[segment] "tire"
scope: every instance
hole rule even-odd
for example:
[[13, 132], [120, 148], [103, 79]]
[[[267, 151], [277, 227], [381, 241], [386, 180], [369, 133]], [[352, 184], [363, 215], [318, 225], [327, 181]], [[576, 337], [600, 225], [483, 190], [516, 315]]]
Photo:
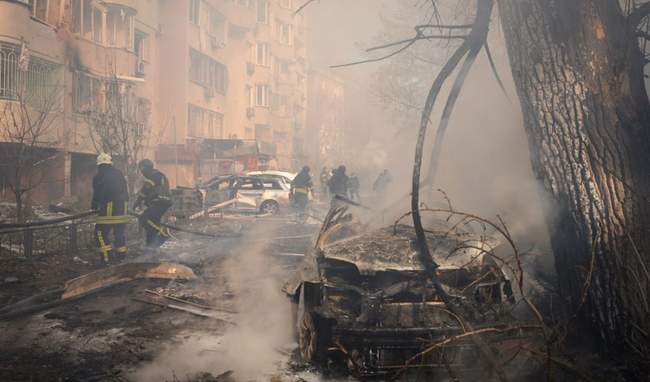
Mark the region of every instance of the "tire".
[[306, 363], [316, 363], [324, 360], [326, 356], [328, 339], [327, 332], [318, 322], [319, 321], [315, 314], [309, 309], [308, 305], [305, 301], [305, 285], [301, 287], [296, 319], [296, 328], [300, 359]]
[[260, 208], [260, 212], [263, 213], [267, 213], [273, 215], [277, 214], [279, 212], [280, 208], [279, 204], [276, 201], [272, 200], [266, 200], [261, 204]]

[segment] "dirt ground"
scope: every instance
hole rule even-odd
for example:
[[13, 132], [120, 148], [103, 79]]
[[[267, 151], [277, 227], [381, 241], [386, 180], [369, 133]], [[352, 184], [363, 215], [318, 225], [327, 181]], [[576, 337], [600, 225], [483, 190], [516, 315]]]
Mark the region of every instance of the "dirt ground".
[[[290, 370], [291, 344], [289, 337], [275, 334], [290, 330], [288, 301], [280, 293], [281, 284], [310, 245], [312, 235], [318, 228], [317, 224], [299, 224], [286, 219], [241, 217], [225, 219], [191, 228], [209, 232], [239, 232], [241, 237], [217, 239], [179, 233], [176, 239], [157, 252], [147, 253], [133, 245], [126, 262], [173, 261], [190, 267], [199, 278], [183, 283], [167, 280], [136, 280], [110, 288], [75, 301], [32, 314], [0, 322], [0, 381], [218, 381], [229, 380], [222, 373], [232, 370], [231, 380], [242, 370], [258, 369], [259, 375], [244, 376], [255, 379], [305, 380], [297, 370]], [[84, 253], [36, 255], [31, 258], [0, 256], [0, 309], [30, 296], [61, 287], [68, 280], [97, 269], [97, 255], [89, 251]], [[190, 301], [223, 309], [214, 317], [204, 317], [135, 300], [152, 296], [146, 290], [162, 292]], [[235, 365], [240, 358], [249, 358], [254, 364]], [[269, 322], [281, 322], [282, 328], [269, 326]]]

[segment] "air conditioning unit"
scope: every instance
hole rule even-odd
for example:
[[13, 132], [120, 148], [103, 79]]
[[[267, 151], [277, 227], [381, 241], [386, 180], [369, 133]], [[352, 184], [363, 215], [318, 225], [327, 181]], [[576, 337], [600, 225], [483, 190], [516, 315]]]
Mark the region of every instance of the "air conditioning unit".
[[144, 77], [145, 73], [145, 65], [143, 60], [142, 59], [138, 59], [136, 62], [136, 76], [139, 77]]
[[210, 86], [206, 86], [208, 87], [204, 87], [204, 94], [205, 98], [209, 99], [213, 97], [214, 97], [215, 93], [214, 87]]
[[255, 108], [251, 107], [248, 107], [246, 110], [246, 115], [249, 119], [254, 117], [255, 115]]
[[247, 74], [249, 75], [253, 75], [255, 72], [255, 64], [251, 63], [252, 62], [247, 62], [246, 66], [247, 70]]

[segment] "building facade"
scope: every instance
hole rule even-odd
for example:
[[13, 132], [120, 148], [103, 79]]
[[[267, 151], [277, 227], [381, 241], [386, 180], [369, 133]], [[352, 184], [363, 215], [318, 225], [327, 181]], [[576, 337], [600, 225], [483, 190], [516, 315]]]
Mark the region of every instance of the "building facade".
[[[0, 0], [0, 104], [19, 102], [18, 89], [27, 88], [29, 94], [43, 93], [47, 89], [58, 89], [56, 115], [49, 134], [55, 136], [41, 146], [57, 149], [47, 162], [56, 169], [47, 183], [56, 190], [55, 197], [75, 195], [89, 188], [88, 178], [94, 171], [94, 156], [101, 151], [110, 151], [120, 158], [151, 156], [168, 175], [172, 185], [192, 186], [202, 178], [220, 172], [214, 168], [219, 150], [209, 151], [216, 147], [239, 145], [255, 148], [244, 150], [255, 158], [229, 158], [245, 165], [232, 167], [242, 171], [264, 167], [293, 169], [301, 153], [303, 130], [306, 123], [307, 81], [304, 19], [300, 14], [295, 15], [295, 0]], [[12, 181], [3, 169], [2, 184]], [[9, 143], [10, 139], [0, 137], [0, 142]]]
[[344, 156], [343, 147], [345, 116], [345, 89], [344, 82], [338, 77], [326, 70], [320, 69], [311, 69], [308, 74], [308, 103], [307, 126], [304, 136], [304, 146], [307, 152], [306, 162], [316, 166], [327, 166], [331, 168], [339, 165]]

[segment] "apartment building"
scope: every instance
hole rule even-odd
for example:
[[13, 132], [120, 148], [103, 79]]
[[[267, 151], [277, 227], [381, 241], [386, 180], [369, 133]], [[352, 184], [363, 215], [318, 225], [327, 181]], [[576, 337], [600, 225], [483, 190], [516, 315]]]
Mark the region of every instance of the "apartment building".
[[[49, 175], [48, 186], [40, 191], [47, 198], [87, 194], [95, 153], [106, 149], [102, 136], [115, 137], [115, 131], [108, 131], [113, 113], [129, 123], [124, 135], [141, 142], [140, 155], [151, 156], [168, 175], [173, 185], [192, 186], [202, 178], [223, 172], [261, 168], [296, 168], [300, 159], [306, 115], [307, 84], [303, 16], [294, 14], [296, 0], [0, 0], [0, 103], [17, 102], [17, 79], [27, 74], [29, 91], [35, 93], [54, 88], [60, 89], [60, 101], [52, 134], [56, 137], [41, 145], [48, 159], [41, 171]], [[4, 170], [0, 174], [0, 185], [11, 181]], [[223, 167], [224, 160], [237, 165]]]
[[343, 80], [326, 69], [310, 69], [308, 73], [308, 99], [307, 128], [304, 134], [304, 145], [309, 153], [306, 158], [308, 164], [332, 167], [340, 165], [341, 159], [344, 155], [342, 142], [344, 134], [345, 114], [345, 88]]

